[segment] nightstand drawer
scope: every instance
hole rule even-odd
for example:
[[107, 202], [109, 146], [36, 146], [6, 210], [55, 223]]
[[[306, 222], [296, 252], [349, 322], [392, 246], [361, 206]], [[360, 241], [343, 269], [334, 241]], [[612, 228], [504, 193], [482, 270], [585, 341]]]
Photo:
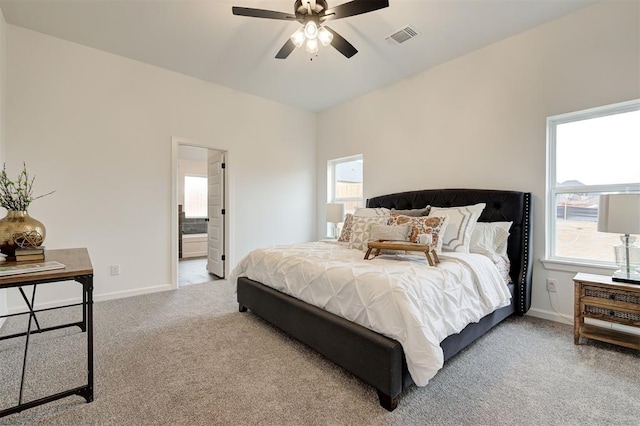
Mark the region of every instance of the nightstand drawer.
[[624, 333], [600, 326], [585, 324], [585, 318], [596, 319], [602, 321], [640, 328], [640, 286], [626, 283], [612, 282], [611, 277], [580, 273], [574, 277], [575, 290], [574, 305], [574, 343], [579, 344], [581, 337], [599, 340], [635, 349], [640, 349], [640, 335]]
[[584, 314], [585, 317], [609, 321], [632, 326], [640, 326], [640, 314], [636, 313], [627, 312], [619, 310], [600, 307], [597, 306], [585, 305]]
[[584, 284], [585, 297], [609, 300], [607, 301], [621, 302], [632, 305], [640, 312], [640, 296], [623, 290], [606, 289], [596, 286], [591, 286]]
[[623, 290], [608, 288], [604, 288], [587, 284], [583, 284], [584, 295], [581, 299], [581, 302], [584, 306], [583, 316], [592, 318], [609, 321], [632, 326], [640, 326], [640, 295]]

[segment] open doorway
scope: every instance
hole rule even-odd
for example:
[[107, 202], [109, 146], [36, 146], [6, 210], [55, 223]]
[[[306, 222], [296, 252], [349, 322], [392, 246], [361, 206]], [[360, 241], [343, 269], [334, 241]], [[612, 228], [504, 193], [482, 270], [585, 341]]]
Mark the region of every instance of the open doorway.
[[225, 211], [224, 198], [224, 152], [199, 146], [177, 143], [177, 171], [176, 175], [178, 222], [177, 226], [178, 254], [177, 287], [225, 278], [224, 264], [225, 231], [224, 216]]

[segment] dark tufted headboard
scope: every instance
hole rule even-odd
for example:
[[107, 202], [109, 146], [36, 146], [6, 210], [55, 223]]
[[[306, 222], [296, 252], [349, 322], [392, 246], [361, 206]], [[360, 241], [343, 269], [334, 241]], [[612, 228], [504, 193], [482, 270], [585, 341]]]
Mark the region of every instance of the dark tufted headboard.
[[381, 207], [399, 209], [407, 209], [422, 208], [428, 205], [440, 207], [451, 207], [469, 205], [486, 202], [486, 206], [479, 219], [479, 222], [512, 221], [507, 252], [511, 265], [510, 274], [512, 281], [515, 285], [514, 294], [518, 314], [522, 315], [528, 311], [531, 304], [532, 268], [530, 257], [532, 253], [531, 218], [531, 193], [526, 192], [495, 190], [473, 189], [440, 189], [436, 190], [424, 190], [404, 192], [374, 197], [367, 200], [367, 207]]

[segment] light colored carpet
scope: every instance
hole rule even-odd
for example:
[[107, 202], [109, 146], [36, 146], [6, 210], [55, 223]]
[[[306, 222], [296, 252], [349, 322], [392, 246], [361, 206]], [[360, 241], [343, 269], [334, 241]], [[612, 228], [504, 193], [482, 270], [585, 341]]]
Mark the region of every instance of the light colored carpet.
[[[571, 326], [526, 317], [509, 319], [448, 362], [426, 388], [411, 387], [401, 395], [398, 408], [390, 413], [379, 406], [375, 390], [300, 343], [293, 340], [251, 313], [238, 313], [233, 290], [227, 281], [215, 281], [166, 292], [95, 304], [95, 401], [89, 404], [75, 396], [0, 419], [0, 424], [97, 425], [380, 425], [638, 425], [640, 421], [640, 352], [593, 342], [574, 347]], [[85, 335], [74, 328], [33, 336], [25, 396], [26, 400], [83, 384]], [[5, 408], [16, 403], [24, 338], [0, 342], [0, 408]], [[61, 313], [41, 314], [41, 321], [47, 325], [63, 320]], [[25, 319], [9, 321], [1, 333], [24, 327]], [[79, 310], [68, 309], [64, 314], [79, 317]]]

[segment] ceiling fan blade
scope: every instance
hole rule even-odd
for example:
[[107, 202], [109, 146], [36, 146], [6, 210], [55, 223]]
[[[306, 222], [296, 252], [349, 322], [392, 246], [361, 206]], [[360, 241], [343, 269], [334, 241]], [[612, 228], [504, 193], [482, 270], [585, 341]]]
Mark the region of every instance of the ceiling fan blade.
[[365, 13], [388, 7], [389, 5], [389, 0], [353, 0], [351, 1], [325, 10], [320, 16], [321, 19], [338, 19], [348, 17]]
[[287, 39], [287, 41], [282, 47], [276, 55], [275, 58], [280, 59], [286, 59], [290, 54], [296, 47], [294, 43], [289, 39]]
[[273, 19], [282, 20], [297, 20], [296, 16], [292, 14], [287, 13], [268, 10], [249, 8], [241, 7], [237, 7], [233, 6], [232, 9], [233, 15], [261, 18]]
[[331, 45], [346, 57], [350, 58], [356, 54], [358, 50], [339, 34], [327, 26], [322, 26], [329, 31], [333, 36], [331, 43]]

